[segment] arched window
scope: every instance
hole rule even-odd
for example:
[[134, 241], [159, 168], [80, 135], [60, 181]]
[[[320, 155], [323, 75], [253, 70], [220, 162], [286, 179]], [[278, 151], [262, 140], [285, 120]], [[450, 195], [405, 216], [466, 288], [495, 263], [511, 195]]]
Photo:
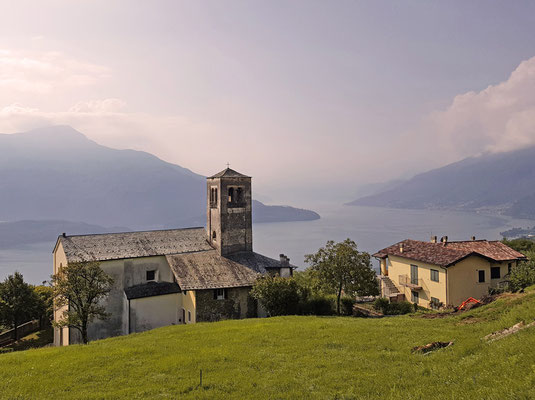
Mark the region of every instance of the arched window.
[[231, 186], [228, 190], [228, 200], [231, 204], [232, 203], [235, 201], [234, 196], [234, 188], [232, 187]]
[[212, 239], [214, 239], [215, 240], [217, 236], [216, 233], [216, 231], [213, 231], [212, 235]]
[[240, 186], [239, 188], [237, 188], [236, 200], [239, 204], [240, 203], [243, 201], [243, 190]]

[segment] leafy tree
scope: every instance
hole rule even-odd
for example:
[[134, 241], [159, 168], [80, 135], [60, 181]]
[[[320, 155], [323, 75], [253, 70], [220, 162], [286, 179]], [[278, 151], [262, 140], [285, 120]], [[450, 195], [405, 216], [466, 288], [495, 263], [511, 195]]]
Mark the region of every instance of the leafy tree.
[[526, 238], [522, 238], [510, 240], [503, 238], [502, 242], [508, 246], [516, 250], [525, 254], [528, 252], [532, 252], [535, 251], [535, 241]]
[[30, 320], [34, 317], [38, 303], [38, 299], [36, 294], [31, 285], [25, 282], [21, 273], [17, 272], [7, 277], [0, 285], [0, 320], [5, 325], [11, 327], [14, 331], [13, 339], [18, 341], [18, 332], [17, 327], [21, 324]]
[[41, 285], [36, 287], [35, 285], [34, 290], [37, 297], [37, 304], [35, 317], [39, 319], [41, 328], [42, 328], [46, 325], [49, 325], [52, 320], [53, 316], [53, 306], [54, 292], [52, 287], [48, 286]]
[[258, 279], [255, 283], [251, 291], [251, 296], [260, 302], [270, 316], [297, 314], [300, 297], [299, 286], [293, 278], [286, 278], [266, 276]]
[[509, 289], [514, 292], [522, 290], [527, 287], [531, 285], [535, 284], [535, 251], [528, 252], [524, 252], [528, 259], [527, 261], [523, 261], [513, 268], [510, 274], [509, 279]]
[[305, 256], [305, 261], [310, 265], [310, 269], [314, 271], [321, 285], [327, 292], [336, 294], [337, 298], [337, 315], [341, 312], [340, 301], [343, 292], [348, 296], [365, 295], [375, 295], [379, 293], [379, 290], [375, 272], [371, 267], [370, 256], [367, 252], [358, 252], [356, 243], [349, 239], [336, 244], [334, 241], [328, 241], [325, 247], [320, 248], [315, 254], [309, 254]]
[[77, 329], [81, 334], [83, 343], [88, 343], [87, 332], [88, 324], [96, 318], [103, 320], [109, 318], [109, 314], [105, 312], [105, 308], [99, 303], [110, 293], [113, 283], [113, 278], [111, 277], [102, 270], [98, 262], [87, 262], [85, 263], [70, 263], [64, 267], [56, 274], [52, 276], [52, 280], [54, 291], [55, 304], [57, 308], [68, 306], [63, 312], [61, 320], [54, 322], [54, 326], [62, 328], [66, 326]]

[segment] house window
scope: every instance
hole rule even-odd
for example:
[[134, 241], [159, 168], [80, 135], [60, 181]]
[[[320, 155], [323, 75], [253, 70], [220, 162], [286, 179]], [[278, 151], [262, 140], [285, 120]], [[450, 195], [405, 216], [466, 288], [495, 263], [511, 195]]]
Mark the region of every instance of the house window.
[[440, 306], [440, 300], [438, 298], [432, 297], [431, 296], [430, 303], [430, 307], [433, 309], [438, 309]]
[[223, 300], [227, 297], [226, 294], [226, 289], [214, 289], [214, 293], [213, 291], [214, 296], [214, 300]]
[[155, 281], [156, 279], [156, 270], [149, 270], [147, 271], [146, 272], [146, 280], [149, 281]]
[[414, 303], [418, 304], [419, 300], [419, 296], [418, 292], [414, 291], [411, 291], [411, 301]]
[[228, 190], [228, 202], [233, 203], [235, 199], [234, 194], [234, 188], [232, 187], [231, 186]]
[[512, 263], [508, 263], [508, 274], [510, 274], [512, 270]]
[[214, 241], [217, 237], [216, 231], [214, 230], [212, 234], [212, 239], [214, 239]]
[[500, 267], [498, 266], [496, 267], [491, 267], [491, 279], [499, 279], [500, 277]]
[[191, 322], [191, 311], [188, 310], [188, 322]]
[[439, 271], [437, 270], [431, 269], [430, 272], [430, 277], [431, 281], [438, 282], [439, 282]]
[[483, 270], [479, 270], [478, 273], [478, 282], [480, 283], [484, 283], [485, 281], [485, 271]]

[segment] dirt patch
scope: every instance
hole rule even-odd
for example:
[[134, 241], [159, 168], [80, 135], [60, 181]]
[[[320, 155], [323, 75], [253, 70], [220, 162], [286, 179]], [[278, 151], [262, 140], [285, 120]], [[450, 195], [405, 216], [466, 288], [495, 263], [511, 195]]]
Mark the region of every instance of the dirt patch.
[[452, 346], [454, 342], [452, 341], [446, 342], [442, 342], [436, 341], [438, 342], [434, 342], [421, 346], [417, 346], [412, 349], [412, 353], [416, 353], [425, 354], [444, 348], [446, 348]]
[[485, 336], [483, 339], [490, 343], [491, 342], [501, 339], [517, 332], [535, 325], [535, 321], [528, 324], [526, 324], [522, 321], [510, 327], [502, 330], [497, 331]]

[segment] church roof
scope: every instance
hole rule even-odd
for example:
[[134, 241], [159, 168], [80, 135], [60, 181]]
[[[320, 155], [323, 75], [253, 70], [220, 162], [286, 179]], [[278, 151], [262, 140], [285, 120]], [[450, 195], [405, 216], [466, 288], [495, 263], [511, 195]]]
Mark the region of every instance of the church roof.
[[206, 232], [204, 228], [188, 228], [186, 229], [179, 229], [133, 232], [67, 236], [59, 236], [58, 241], [62, 243], [68, 262], [102, 261], [163, 255], [211, 250], [212, 248], [206, 239]]
[[168, 262], [174, 274], [178, 284], [182, 290], [191, 290], [225, 288], [252, 286], [257, 278], [260, 276], [261, 272], [222, 256], [215, 250], [192, 253], [186, 253], [166, 256]]
[[171, 282], [148, 282], [143, 284], [137, 285], [123, 289], [128, 300], [140, 298], [156, 296], [170, 294], [181, 293], [180, 288], [177, 283]]
[[232, 178], [249, 178], [251, 177], [242, 174], [232, 169], [228, 168], [226, 168], [226, 169], [208, 178], [208, 179], [225, 177]]

